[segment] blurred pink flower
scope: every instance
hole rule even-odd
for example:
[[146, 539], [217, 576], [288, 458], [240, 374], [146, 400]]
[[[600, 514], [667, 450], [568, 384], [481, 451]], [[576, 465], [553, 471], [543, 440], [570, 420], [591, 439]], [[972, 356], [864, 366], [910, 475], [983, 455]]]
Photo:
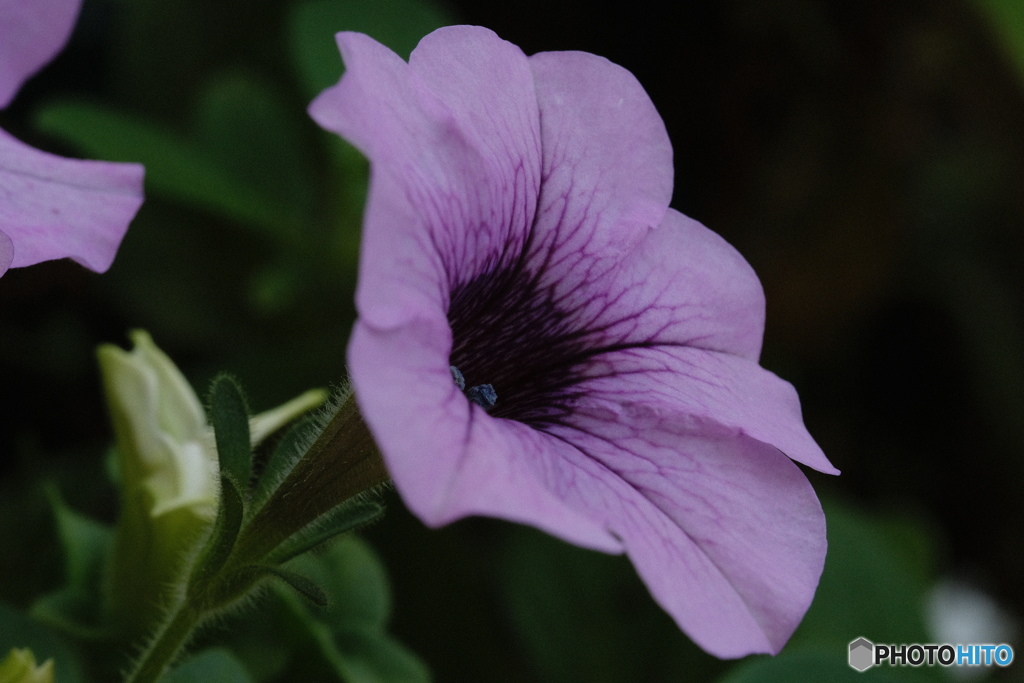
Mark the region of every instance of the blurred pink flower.
[[530, 524], [580, 546], [628, 555], [657, 601], [700, 646], [720, 657], [779, 651], [800, 621], [815, 592], [826, 552], [825, 521], [815, 493], [793, 460], [824, 472], [837, 472], [805, 430], [794, 388], [758, 365], [764, 322], [764, 294], [752, 269], [730, 245], [700, 224], [668, 208], [673, 182], [671, 147], [662, 120], [634, 76], [603, 58], [575, 51], [526, 55], [484, 28], [444, 28], [424, 38], [408, 63], [363, 34], [338, 34], [347, 73], [310, 106], [313, 119], [359, 146], [373, 164], [356, 303], [359, 315], [347, 355], [357, 400], [404, 501], [426, 523], [435, 527], [469, 515], [488, 515]]
[[[48, 260], [69, 257], [95, 271], [102, 272], [109, 268], [130, 222], [141, 204], [143, 168], [139, 165], [67, 159], [36, 150], [0, 130], [0, 276], [10, 267], [22, 267]], [[64, 46], [75, 24], [81, 0], [0, 0], [0, 109], [8, 105], [24, 81], [52, 59]]]

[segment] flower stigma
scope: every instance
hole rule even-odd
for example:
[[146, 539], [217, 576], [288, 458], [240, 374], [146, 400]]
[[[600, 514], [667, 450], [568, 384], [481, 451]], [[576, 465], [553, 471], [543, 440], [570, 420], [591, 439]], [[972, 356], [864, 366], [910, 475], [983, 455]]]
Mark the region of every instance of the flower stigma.
[[494, 407], [497, 401], [497, 394], [494, 388], [491, 384], [487, 384], [475, 385], [466, 390], [466, 383], [464, 377], [457, 367], [450, 365], [450, 370], [455, 384], [466, 396], [471, 402], [475, 403], [483, 408], [487, 411]]

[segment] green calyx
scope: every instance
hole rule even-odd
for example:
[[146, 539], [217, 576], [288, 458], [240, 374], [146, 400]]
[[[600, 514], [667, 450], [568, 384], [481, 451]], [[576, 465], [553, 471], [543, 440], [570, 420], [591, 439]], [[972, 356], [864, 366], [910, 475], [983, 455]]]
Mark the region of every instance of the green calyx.
[[[197, 548], [209, 534], [221, 506], [221, 450], [225, 450], [225, 474], [239, 486], [247, 486], [254, 446], [307, 411], [321, 404], [327, 395], [323, 390], [311, 390], [279, 407], [251, 418], [238, 389], [211, 392], [211, 414], [218, 413], [222, 428], [214, 430], [198, 396], [170, 358], [156, 346], [149, 334], [138, 329], [130, 334], [135, 346], [130, 352], [109, 344], [100, 347], [97, 354], [116, 440], [116, 468], [122, 501], [107, 579], [105, 617], [113, 634], [121, 640], [136, 641], [148, 635], [175, 596], [174, 591], [187, 570], [187, 562], [196, 556]], [[218, 380], [214, 387], [235, 385]]]
[[240, 387], [230, 376], [222, 375], [215, 380], [210, 391], [209, 412], [220, 473], [218, 505], [214, 521], [191, 561], [163, 623], [128, 679], [131, 683], [157, 680], [172, 662], [198, 625], [244, 602], [264, 580], [277, 579], [316, 605], [326, 605], [328, 595], [318, 583], [281, 565], [339, 535], [377, 519], [383, 512], [381, 504], [365, 498], [365, 492], [387, 481], [387, 475], [349, 394], [342, 397], [336, 409], [315, 420], [305, 420], [283, 436], [269, 455], [256, 459], [252, 446], [252, 426]]

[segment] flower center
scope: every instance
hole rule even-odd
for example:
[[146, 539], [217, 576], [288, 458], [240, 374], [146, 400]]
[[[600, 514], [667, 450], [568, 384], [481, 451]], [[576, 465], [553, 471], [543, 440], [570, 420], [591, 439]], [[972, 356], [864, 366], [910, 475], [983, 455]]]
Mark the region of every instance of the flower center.
[[488, 384], [475, 385], [467, 389], [464, 377], [460, 371], [454, 366], [450, 366], [450, 370], [455, 384], [462, 390], [469, 400], [484, 408], [487, 411], [494, 407], [497, 401], [497, 394], [492, 385]]
[[560, 422], [572, 412], [572, 405], [579, 393], [575, 388], [582, 365], [595, 351], [586, 343], [588, 334], [553, 294], [553, 287], [541, 287], [533, 273], [518, 265], [497, 268], [453, 287], [448, 314], [453, 336], [450, 364], [463, 378], [461, 384], [453, 369], [453, 379], [466, 392], [467, 397], [486, 408], [492, 416], [520, 421], [535, 427]]

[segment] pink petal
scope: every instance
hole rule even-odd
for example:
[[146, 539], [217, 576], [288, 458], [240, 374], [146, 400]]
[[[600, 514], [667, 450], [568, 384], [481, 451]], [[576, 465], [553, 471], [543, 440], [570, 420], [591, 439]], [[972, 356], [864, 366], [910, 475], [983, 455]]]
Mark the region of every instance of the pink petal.
[[81, 0], [0, 0], [0, 108], [6, 107], [25, 81], [51, 60], [63, 47], [70, 36], [78, 15]]
[[584, 282], [593, 282], [629, 252], [640, 238], [663, 221], [673, 189], [672, 148], [661, 118], [641, 85], [629, 71], [599, 56], [581, 52], [550, 52], [533, 55], [529, 61], [535, 77], [542, 126], [543, 154], [543, 181], [536, 222], [531, 227], [527, 268], [541, 274], [540, 287], [551, 285], [557, 298]]
[[626, 420], [651, 415], [673, 415], [679, 429], [704, 430], [710, 424], [723, 431], [749, 437], [778, 449], [794, 460], [824, 473], [839, 474], [804, 427], [798, 396], [791, 385], [752, 361], [723, 353], [679, 346], [625, 349], [595, 357], [581, 373], [592, 378], [580, 382], [575, 389], [588, 398], [575, 406], [577, 415], [582, 410], [591, 416], [602, 415], [612, 420]]
[[554, 427], [551, 434], [581, 449], [581, 462], [592, 462], [589, 480], [578, 466], [572, 469], [575, 485], [567, 489], [566, 500], [604, 523], [624, 542], [627, 554], [657, 601], [702, 648], [719, 657], [736, 657], [758, 652], [778, 652], [800, 622], [813, 597], [824, 563], [826, 544], [824, 516], [810, 484], [796, 466], [772, 446], [710, 426], [699, 432], [686, 419], [679, 424], [672, 416], [649, 414], [642, 417], [631, 415], [628, 423], [601, 418], [581, 418], [576, 429]]
[[716, 656], [736, 657], [755, 652], [778, 652], [800, 620], [814, 594], [825, 553], [824, 519], [811, 487], [797, 467], [777, 449], [707, 419], [625, 403], [613, 413], [606, 398], [584, 399], [573, 414], [571, 426], [550, 426], [543, 431], [488, 415], [454, 387], [446, 363], [451, 341], [446, 321], [439, 315], [381, 333], [358, 322], [349, 349], [349, 361], [362, 413], [376, 436], [396, 485], [410, 509], [428, 525], [439, 526], [469, 515], [486, 515], [533, 525], [567, 541], [607, 552], [626, 550], [656, 599], [697, 643]]
[[540, 178], [540, 130], [532, 75], [522, 51], [483, 28], [452, 27], [436, 31], [422, 41], [406, 64], [391, 51], [362, 34], [342, 33], [337, 38], [348, 70], [338, 85], [322, 93], [310, 106], [310, 114], [319, 124], [353, 141], [372, 161], [371, 186], [366, 212], [357, 302], [363, 321], [385, 328], [403, 323], [423, 308], [447, 307], [448, 292], [460, 279], [472, 277], [516, 256], [533, 217]]
[[339, 33], [338, 41], [348, 70], [338, 85], [322, 93], [309, 109], [319, 124], [349, 139], [371, 159], [372, 170], [357, 300], [362, 318], [379, 326], [399, 324], [424, 306], [447, 305], [449, 291], [474, 277], [503, 268], [520, 267], [543, 275], [539, 284], [569, 296], [577, 285], [600, 278], [665, 216], [672, 189], [671, 147], [662, 122], [646, 93], [628, 71], [592, 54], [570, 52], [538, 54], [528, 60], [519, 49], [480, 27], [459, 26], [442, 29], [427, 36], [412, 54], [408, 65], [386, 48], [362, 34]]
[[495, 419], [467, 400], [453, 383], [447, 360], [452, 340], [444, 315], [418, 319], [399, 328], [381, 331], [357, 321], [347, 356], [360, 410], [379, 444], [395, 484], [409, 508], [428, 525], [439, 526], [469, 515], [490, 515], [538, 527], [575, 544], [609, 552], [621, 552], [621, 545], [601, 524], [567, 504], [557, 486], [548, 486], [548, 480], [571, 487], [572, 481], [565, 479], [561, 451], [568, 451], [571, 458], [579, 457], [575, 451], [518, 422]]
[[48, 260], [68, 257], [97, 272], [103, 272], [110, 266], [130, 221], [141, 205], [143, 169], [140, 165], [66, 159], [33, 149], [0, 130], [0, 230], [13, 242], [13, 256], [10, 267], [22, 267]]
[[756, 274], [739, 253], [720, 236], [670, 208], [660, 226], [645, 233], [633, 250], [620, 256], [601, 278], [580, 280], [573, 290], [564, 293], [559, 304], [564, 310], [573, 311], [573, 325], [588, 332], [588, 345], [596, 350], [632, 346], [670, 345], [712, 350], [733, 354], [756, 362], [760, 352], [765, 316], [764, 294]]

